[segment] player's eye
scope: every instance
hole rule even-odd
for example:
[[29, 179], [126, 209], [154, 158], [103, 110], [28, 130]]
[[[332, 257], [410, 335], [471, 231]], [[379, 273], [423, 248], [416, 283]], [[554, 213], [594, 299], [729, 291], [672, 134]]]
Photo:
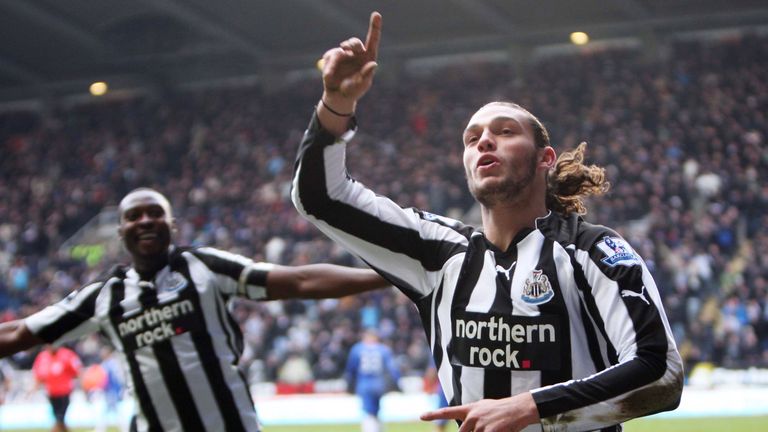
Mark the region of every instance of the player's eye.
[[478, 139], [479, 138], [475, 135], [469, 135], [464, 138], [464, 141], [465, 145], [471, 144], [477, 141]]
[[149, 210], [148, 210], [147, 214], [151, 217], [154, 218], [158, 218], [163, 216], [164, 215], [164, 211], [162, 209], [158, 208], [154, 208]]

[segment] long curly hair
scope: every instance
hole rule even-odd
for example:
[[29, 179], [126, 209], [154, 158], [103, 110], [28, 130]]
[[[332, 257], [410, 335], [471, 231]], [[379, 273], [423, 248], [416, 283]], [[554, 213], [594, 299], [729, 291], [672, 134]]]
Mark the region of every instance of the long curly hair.
[[602, 195], [610, 189], [610, 183], [606, 180], [604, 168], [596, 165], [587, 165], [583, 163], [587, 144], [583, 141], [575, 150], [567, 151], [561, 154], [547, 176], [547, 186], [546, 205], [548, 209], [564, 214], [576, 213], [582, 215], [588, 213], [584, 202], [585, 198], [592, 195]]

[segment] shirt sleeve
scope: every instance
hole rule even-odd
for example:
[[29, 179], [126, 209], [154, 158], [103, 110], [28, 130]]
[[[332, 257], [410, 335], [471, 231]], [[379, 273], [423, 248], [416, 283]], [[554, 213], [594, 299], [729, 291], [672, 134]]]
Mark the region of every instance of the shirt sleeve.
[[204, 247], [193, 250], [193, 255], [202, 261], [216, 276], [218, 289], [228, 296], [236, 296], [256, 300], [267, 300], [267, 286], [267, 274], [274, 268], [273, 264], [254, 261], [246, 257], [217, 249], [208, 247]]
[[100, 323], [95, 317], [96, 299], [104, 285], [103, 281], [87, 285], [71, 293], [65, 298], [54, 304], [50, 305], [38, 312], [31, 315], [24, 319], [24, 323], [31, 332], [48, 343], [57, 344], [63, 343], [78, 339], [83, 336], [96, 332], [100, 329]]
[[566, 425], [568, 430], [592, 430], [621, 423], [629, 419], [675, 408], [679, 404], [683, 381], [682, 362], [668, 323], [655, 282], [642, 259], [618, 234], [608, 230], [590, 239], [582, 250], [577, 246], [573, 256], [576, 279], [583, 296], [585, 308], [593, 324], [606, 339], [605, 368], [592, 376], [538, 389], [532, 392], [545, 430], [559, 430]]

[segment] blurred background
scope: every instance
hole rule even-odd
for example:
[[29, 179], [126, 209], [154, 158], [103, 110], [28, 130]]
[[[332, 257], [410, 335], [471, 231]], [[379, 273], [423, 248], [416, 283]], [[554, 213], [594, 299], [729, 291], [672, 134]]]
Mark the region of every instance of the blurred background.
[[[587, 162], [607, 167], [611, 193], [590, 203], [587, 220], [617, 228], [645, 259], [657, 282], [686, 367], [687, 387], [679, 415], [768, 415], [768, 130], [768, 4], [760, 0], [630, 0], [596, 1], [417, 0], [406, 2], [343, 0], [228, 1], [0, 0], [0, 320], [21, 318], [61, 298], [126, 257], [116, 239], [116, 204], [125, 193], [141, 185], [156, 188], [171, 198], [179, 224], [177, 244], [213, 246], [271, 262], [289, 265], [322, 262], [362, 266], [298, 216], [288, 198], [295, 151], [322, 89], [316, 63], [325, 51], [351, 36], [364, 37], [370, 12], [378, 9], [385, 19], [376, 83], [357, 109], [361, 132], [349, 150], [349, 170], [358, 180], [401, 204], [479, 223], [463, 174], [460, 134], [472, 112], [490, 100], [512, 100], [532, 110], [549, 129], [556, 149], [563, 152], [587, 140]], [[259, 303], [239, 302], [232, 306], [245, 334], [246, 350], [240, 365], [250, 380], [262, 417], [279, 411], [280, 395], [340, 395], [345, 389], [342, 374], [348, 351], [365, 327], [375, 327], [396, 354], [403, 378], [403, 397], [420, 396], [418, 404], [392, 400], [391, 417], [402, 420], [403, 407], [426, 407], [424, 377], [432, 362], [416, 309], [395, 289], [338, 300]], [[47, 415], [46, 399], [29, 372], [36, 353], [32, 350], [1, 361], [3, 404], [0, 408], [0, 425], [22, 426]], [[114, 357], [97, 334], [72, 346], [87, 367], [106, 364]], [[103, 403], [104, 385], [82, 378], [76, 404]], [[43, 410], [17, 424], [8, 407]], [[713, 388], [722, 392], [711, 398], [700, 395]]]

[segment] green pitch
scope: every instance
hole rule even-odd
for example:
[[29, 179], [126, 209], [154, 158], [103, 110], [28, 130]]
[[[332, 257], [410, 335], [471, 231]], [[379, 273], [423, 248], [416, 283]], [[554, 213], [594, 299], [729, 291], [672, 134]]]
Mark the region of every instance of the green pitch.
[[[625, 424], [625, 431], [630, 432], [766, 432], [768, 428], [768, 416], [758, 416], [754, 417], [746, 417], [730, 418], [724, 417], [702, 418], [668, 419], [641, 419], [632, 421]], [[273, 426], [265, 425], [263, 432], [360, 432], [360, 425], [333, 425], [311, 426]], [[393, 423], [385, 425], [384, 432], [434, 432], [432, 425], [424, 422], [416, 422], [414, 423]], [[455, 432], [457, 428], [454, 422], [446, 428], [445, 432]]]
[[713, 417], [674, 419], [642, 419], [636, 420], [626, 423], [625, 431], [628, 432], [763, 432], [768, 430], [768, 416], [755, 416], [753, 417]]
[[[630, 432], [765, 432], [768, 428], [768, 416], [732, 418], [724, 417], [673, 419], [642, 419], [629, 422], [625, 424], [625, 431]], [[350, 424], [337, 425], [282, 426], [265, 425], [263, 432], [360, 432], [360, 425]], [[384, 432], [430, 432], [434, 431], [431, 424], [419, 422], [411, 423], [393, 423], [385, 424]], [[47, 429], [25, 429], [12, 431], [8, 430], [3, 432], [47, 432]], [[457, 428], [454, 422], [448, 426], [444, 432], [456, 432]], [[71, 429], [72, 432], [92, 432], [92, 429]], [[109, 429], [108, 432], [120, 432], [116, 429]]]

